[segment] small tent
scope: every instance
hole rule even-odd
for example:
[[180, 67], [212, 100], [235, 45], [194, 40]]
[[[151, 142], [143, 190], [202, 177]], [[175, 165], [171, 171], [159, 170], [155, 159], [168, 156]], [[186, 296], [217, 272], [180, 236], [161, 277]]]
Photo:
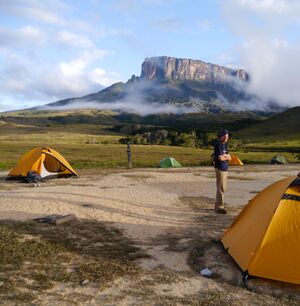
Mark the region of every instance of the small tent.
[[239, 157], [234, 154], [230, 154], [231, 158], [231, 160], [229, 164], [232, 166], [242, 166], [243, 164], [243, 163], [239, 158]]
[[159, 167], [164, 168], [177, 167], [181, 167], [182, 165], [175, 159], [171, 157], [167, 157], [167, 158], [162, 159], [159, 164]]
[[232, 224], [227, 230], [221, 240], [225, 248], [239, 266], [245, 275], [250, 275], [293, 283], [300, 284], [300, 264], [299, 264], [300, 252], [300, 178], [290, 177], [281, 180], [269, 186], [255, 196], [241, 212]]
[[30, 170], [38, 173], [42, 178], [59, 177], [78, 176], [74, 169], [71, 166], [65, 159], [65, 158], [53, 149], [44, 147], [42, 148], [37, 148], [33, 149], [25, 154], [18, 162], [16, 166], [10, 171], [8, 175], [8, 179], [14, 179], [25, 178]]
[[274, 155], [270, 161], [271, 164], [287, 164], [288, 162], [288, 161], [284, 156], [280, 155], [275, 155], [275, 157]]

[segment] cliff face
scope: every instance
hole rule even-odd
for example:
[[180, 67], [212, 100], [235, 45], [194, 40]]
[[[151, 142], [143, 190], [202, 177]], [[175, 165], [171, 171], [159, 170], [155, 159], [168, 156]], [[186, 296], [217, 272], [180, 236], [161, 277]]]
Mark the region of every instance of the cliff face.
[[183, 59], [163, 56], [161, 57], [154, 57], [146, 58], [142, 65], [141, 78], [149, 80], [191, 80], [215, 83], [226, 83], [233, 77], [246, 82], [249, 78], [247, 72], [242, 69], [235, 70], [222, 66], [206, 63], [199, 60]]

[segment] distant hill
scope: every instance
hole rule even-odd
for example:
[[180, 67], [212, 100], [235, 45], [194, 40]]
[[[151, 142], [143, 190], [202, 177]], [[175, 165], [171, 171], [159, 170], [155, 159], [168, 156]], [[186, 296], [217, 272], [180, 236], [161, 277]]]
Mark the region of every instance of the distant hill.
[[246, 128], [242, 129], [235, 134], [235, 136], [245, 140], [247, 139], [252, 142], [254, 141], [261, 142], [281, 140], [300, 140], [300, 106], [291, 108], [281, 113], [279, 113], [261, 122]]
[[39, 127], [45, 127], [55, 125], [85, 125], [83, 124], [110, 126], [132, 124], [149, 125], [159, 127], [167, 127], [180, 130], [180, 131], [195, 130], [208, 131], [221, 129], [225, 127], [231, 130], [237, 130], [261, 122], [265, 117], [256, 113], [248, 112], [228, 112], [221, 115], [217, 114], [199, 113], [177, 114], [158, 114], [143, 116], [132, 113], [126, 113], [108, 112], [95, 109], [86, 109], [82, 110], [54, 111], [42, 111], [32, 110], [9, 112], [0, 114], [0, 120], [4, 123], [10, 123], [19, 125], [23, 125]]
[[164, 129], [183, 132], [187, 132], [196, 131], [199, 136], [202, 133], [210, 132], [214, 133], [221, 129], [228, 129], [233, 132], [233, 141], [240, 139], [245, 147], [251, 148], [253, 143], [257, 143], [254, 148], [262, 150], [273, 148], [288, 148], [292, 152], [299, 152], [300, 146], [300, 107], [295, 107], [267, 118], [265, 114], [261, 114], [250, 112], [226, 112], [222, 114], [195, 113], [181, 114], [161, 114], [142, 116], [135, 114], [103, 111], [95, 109], [74, 110], [60, 111], [43, 111], [31, 110], [0, 113], [0, 134], [5, 135], [10, 134], [18, 130], [21, 133], [41, 132], [51, 130], [70, 132], [76, 131], [80, 133], [101, 134], [123, 134], [123, 127], [133, 127], [143, 130]]
[[[79, 98], [71, 98], [58, 101], [35, 109], [56, 108], [66, 109], [77, 108], [89, 108], [93, 107], [103, 109], [109, 109], [123, 112], [144, 114], [157, 113], [187, 113], [192, 112], [221, 113], [229, 111], [245, 110], [245, 102], [259, 99], [246, 93], [245, 88], [249, 80], [249, 75], [242, 69], [232, 69], [222, 66], [207, 63], [198, 60], [184, 59], [163, 56], [157, 57], [146, 58], [142, 65], [141, 75], [138, 77], [133, 75], [126, 83], [120, 82], [102, 90]], [[279, 108], [273, 111], [280, 110]]]

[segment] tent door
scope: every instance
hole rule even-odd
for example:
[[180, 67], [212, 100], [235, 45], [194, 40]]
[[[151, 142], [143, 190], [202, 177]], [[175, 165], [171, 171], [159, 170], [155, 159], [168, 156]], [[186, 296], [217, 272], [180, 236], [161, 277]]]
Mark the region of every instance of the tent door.
[[56, 176], [60, 173], [64, 171], [65, 171], [66, 168], [55, 158], [47, 154], [45, 154], [45, 158], [42, 164], [41, 175], [41, 177]]
[[44, 178], [50, 176], [57, 176], [58, 174], [58, 172], [49, 172], [45, 167], [44, 163], [42, 163], [41, 173], [41, 177]]

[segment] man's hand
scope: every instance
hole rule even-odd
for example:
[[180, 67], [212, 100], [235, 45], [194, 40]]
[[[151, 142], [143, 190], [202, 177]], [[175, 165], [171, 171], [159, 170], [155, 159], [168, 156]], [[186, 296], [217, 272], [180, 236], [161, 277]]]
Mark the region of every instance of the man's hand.
[[230, 154], [221, 154], [223, 155], [219, 155], [218, 158], [220, 161], [230, 161], [231, 159], [231, 158]]
[[300, 177], [300, 172], [296, 175], [299, 177]]
[[225, 157], [227, 161], [231, 161], [231, 155], [229, 154], [225, 154]]

